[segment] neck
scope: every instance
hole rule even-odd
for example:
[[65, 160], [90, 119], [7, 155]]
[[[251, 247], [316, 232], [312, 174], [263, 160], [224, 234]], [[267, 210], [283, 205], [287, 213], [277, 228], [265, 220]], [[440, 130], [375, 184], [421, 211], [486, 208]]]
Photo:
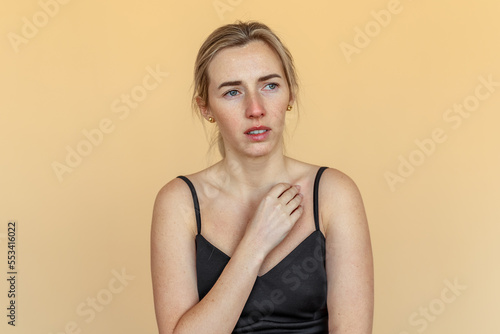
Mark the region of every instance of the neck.
[[237, 196], [242, 199], [248, 199], [261, 196], [273, 186], [281, 182], [290, 182], [289, 164], [290, 158], [286, 157], [280, 152], [259, 157], [245, 157], [235, 156], [228, 154], [223, 160], [219, 162], [221, 170], [227, 175], [226, 191]]

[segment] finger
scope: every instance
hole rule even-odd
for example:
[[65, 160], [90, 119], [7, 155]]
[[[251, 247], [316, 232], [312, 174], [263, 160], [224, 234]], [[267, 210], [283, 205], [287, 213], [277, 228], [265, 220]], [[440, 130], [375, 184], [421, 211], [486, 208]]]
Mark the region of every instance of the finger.
[[288, 183], [279, 183], [272, 187], [268, 193], [269, 196], [273, 198], [279, 198], [285, 191], [289, 189], [292, 185]]
[[290, 213], [291, 214], [301, 203], [303, 199], [303, 195], [300, 193], [298, 193], [293, 199], [288, 202], [287, 207], [289, 209]]
[[295, 224], [302, 214], [303, 212], [303, 207], [304, 206], [300, 205], [295, 209], [294, 209], [290, 215], [290, 219], [293, 225]]
[[282, 203], [287, 204], [300, 192], [297, 186], [291, 186], [281, 194], [279, 198]]

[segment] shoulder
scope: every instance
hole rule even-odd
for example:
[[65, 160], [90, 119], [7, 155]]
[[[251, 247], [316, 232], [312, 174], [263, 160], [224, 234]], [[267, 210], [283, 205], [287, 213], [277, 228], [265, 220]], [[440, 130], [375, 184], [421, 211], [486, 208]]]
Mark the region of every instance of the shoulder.
[[326, 168], [322, 174], [320, 183], [321, 187], [321, 192], [328, 198], [332, 200], [339, 200], [351, 198], [359, 195], [359, 190], [356, 184], [353, 179], [346, 174], [334, 168]]
[[356, 220], [364, 220], [365, 212], [362, 197], [358, 187], [352, 178], [346, 174], [334, 168], [327, 168], [323, 173], [320, 180], [319, 193], [320, 209], [323, 225], [326, 232], [335, 225], [335, 228], [348, 228], [347, 224]]
[[176, 177], [161, 187], [156, 196], [155, 207], [158, 205], [173, 204], [178, 204], [183, 201], [191, 197], [190, 189], [188, 185], [185, 181], [180, 178]]
[[193, 199], [188, 184], [180, 178], [176, 177], [164, 185], [158, 192], [154, 203], [153, 216], [153, 225], [165, 223], [168, 221], [183, 222], [187, 223], [195, 219]]

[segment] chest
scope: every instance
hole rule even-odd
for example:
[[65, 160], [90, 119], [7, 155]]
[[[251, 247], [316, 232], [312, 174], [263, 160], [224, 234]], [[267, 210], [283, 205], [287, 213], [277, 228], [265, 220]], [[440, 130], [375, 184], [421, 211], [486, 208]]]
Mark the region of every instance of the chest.
[[[211, 200], [206, 199], [202, 205], [200, 202], [201, 218], [201, 233], [203, 237], [225, 254], [230, 257], [243, 237], [246, 230], [247, 225], [251, 220], [260, 202], [261, 201], [245, 202], [228, 198], [220, 195], [218, 198]], [[315, 231], [315, 225], [313, 211], [313, 196], [312, 191], [303, 191], [304, 199], [302, 203], [304, 210], [301, 216], [290, 231], [283, 241], [270, 252], [264, 261], [259, 272], [259, 276], [263, 276], [278, 264], [303, 242], [311, 233]]]

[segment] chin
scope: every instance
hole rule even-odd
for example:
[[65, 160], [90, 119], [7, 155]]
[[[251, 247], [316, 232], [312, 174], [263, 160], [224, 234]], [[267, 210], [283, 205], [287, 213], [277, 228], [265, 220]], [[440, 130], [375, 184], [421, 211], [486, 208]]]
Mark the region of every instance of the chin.
[[270, 143], [263, 143], [263, 145], [256, 145], [247, 150], [246, 151], [246, 155], [250, 157], [262, 157], [271, 154], [274, 150], [272, 149], [276, 147], [271, 146]]

